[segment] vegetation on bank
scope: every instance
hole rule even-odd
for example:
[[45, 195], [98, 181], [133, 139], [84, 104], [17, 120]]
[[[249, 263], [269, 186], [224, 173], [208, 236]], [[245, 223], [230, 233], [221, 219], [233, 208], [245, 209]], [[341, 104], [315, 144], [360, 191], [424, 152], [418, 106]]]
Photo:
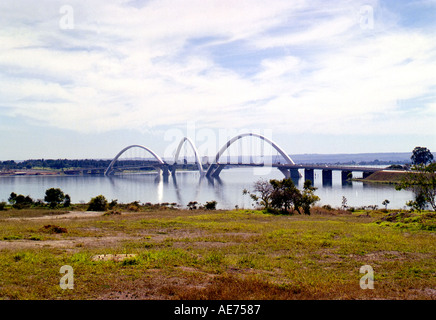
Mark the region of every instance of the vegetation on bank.
[[56, 170], [78, 168], [107, 168], [112, 160], [81, 159], [76, 160], [64, 159], [32, 159], [18, 162], [13, 160], [0, 161], [0, 169], [4, 170], [8, 170], [37, 169], [47, 169]]
[[[287, 299], [434, 299], [436, 282], [436, 244], [434, 240], [434, 213], [430, 212], [415, 213], [391, 210], [358, 210], [351, 212], [347, 210], [311, 207], [311, 215], [279, 215], [257, 210], [229, 210], [181, 209], [169, 206], [139, 204], [136, 211], [128, 211], [126, 205], [118, 204], [113, 209], [91, 216], [86, 211], [86, 205], [81, 205], [83, 212], [68, 220], [65, 208], [49, 209], [11, 209], [0, 213], [0, 299]], [[374, 268], [374, 289], [362, 290], [358, 283], [363, 275], [359, 271], [364, 264]], [[74, 269], [74, 289], [61, 290], [59, 282], [62, 275], [59, 271], [66, 264]], [[39, 215], [42, 210], [51, 216], [37, 219], [25, 219]], [[8, 217], [20, 215], [20, 220], [4, 218], [5, 213]], [[120, 214], [110, 214], [114, 209]], [[431, 220], [433, 228], [428, 228]]]

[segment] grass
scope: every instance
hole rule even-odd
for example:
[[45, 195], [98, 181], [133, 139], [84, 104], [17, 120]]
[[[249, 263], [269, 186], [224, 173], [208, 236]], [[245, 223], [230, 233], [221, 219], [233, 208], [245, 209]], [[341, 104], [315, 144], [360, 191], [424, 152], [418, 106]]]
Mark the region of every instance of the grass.
[[[409, 213], [394, 211], [363, 211], [349, 212], [316, 208], [311, 216], [297, 215], [290, 216], [266, 214], [255, 210], [208, 211], [196, 210], [181, 210], [157, 207], [131, 211], [118, 210], [122, 214], [101, 215], [66, 219], [63, 210], [45, 211], [51, 215], [43, 219], [42, 210], [10, 210], [0, 213], [0, 299], [276, 299], [436, 299], [436, 247], [433, 212]], [[74, 271], [74, 290], [62, 290], [58, 282], [62, 276], [59, 271], [63, 265], [70, 265]], [[359, 282], [363, 275], [359, 271], [362, 265], [371, 265], [374, 271], [375, 289], [360, 289]], [[94, 261], [92, 257], [104, 254], [134, 254], [123, 260]], [[63, 232], [47, 232], [54, 228]]]

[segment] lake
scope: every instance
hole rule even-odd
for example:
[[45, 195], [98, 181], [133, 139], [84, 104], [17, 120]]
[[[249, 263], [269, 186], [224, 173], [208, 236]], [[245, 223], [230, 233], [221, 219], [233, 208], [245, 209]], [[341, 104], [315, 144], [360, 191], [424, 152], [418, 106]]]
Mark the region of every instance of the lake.
[[[283, 175], [279, 170], [272, 168], [229, 168], [222, 171], [219, 179], [200, 178], [199, 173], [194, 171], [177, 171], [175, 176], [163, 177], [154, 173], [130, 174], [109, 177], [89, 175], [79, 176], [6, 176], [0, 177], [0, 201], [7, 201], [11, 192], [19, 194], [28, 195], [34, 199], [43, 199], [47, 188], [59, 188], [70, 196], [73, 203], [88, 202], [92, 197], [102, 194], [109, 200], [116, 199], [121, 203], [128, 203], [134, 201], [156, 203], [176, 203], [184, 207], [191, 201], [196, 201], [203, 204], [207, 201], [216, 200], [218, 209], [248, 208], [252, 208], [253, 203], [248, 195], [243, 195], [243, 189], [252, 190], [253, 183], [260, 179], [283, 179]], [[314, 185], [319, 189], [315, 192], [322, 200], [316, 204], [321, 205], [329, 204], [333, 207], [341, 207], [342, 197], [346, 197], [348, 206], [356, 207], [374, 205], [383, 208], [382, 202], [386, 199], [390, 201], [388, 208], [392, 209], [404, 208], [406, 202], [413, 199], [413, 192], [404, 190], [398, 192], [392, 185], [372, 184], [355, 181], [342, 184], [339, 171], [333, 171], [333, 178], [330, 183], [323, 185], [320, 172], [315, 171]], [[301, 190], [303, 186], [304, 179], [300, 178], [296, 183]]]

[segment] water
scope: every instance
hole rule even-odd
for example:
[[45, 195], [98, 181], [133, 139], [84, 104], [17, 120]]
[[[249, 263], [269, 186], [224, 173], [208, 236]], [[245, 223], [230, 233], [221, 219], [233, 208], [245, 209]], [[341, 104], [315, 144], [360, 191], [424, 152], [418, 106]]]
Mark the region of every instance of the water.
[[[220, 179], [213, 179], [201, 178], [198, 172], [178, 171], [174, 177], [160, 177], [153, 173], [141, 174], [134, 174], [108, 177], [102, 176], [18, 176], [0, 177], [0, 201], [7, 201], [11, 192], [30, 196], [34, 199], [43, 199], [47, 188], [59, 188], [70, 196], [73, 203], [87, 203], [93, 197], [100, 194], [104, 195], [108, 200], [116, 199], [121, 203], [127, 203], [135, 201], [157, 203], [167, 202], [180, 204], [184, 207], [191, 201], [196, 201], [203, 204], [207, 201], [216, 200], [218, 209], [233, 209], [236, 205], [240, 208], [252, 208], [253, 203], [249, 196], [242, 194], [243, 189], [252, 190], [253, 183], [260, 179], [281, 179], [285, 176], [279, 171], [272, 168], [232, 168], [223, 170], [220, 175]], [[387, 198], [390, 202], [387, 208], [404, 208], [406, 202], [413, 199], [413, 193], [409, 191], [396, 191], [393, 185], [370, 184], [354, 181], [342, 185], [339, 171], [333, 171], [333, 178], [331, 184], [323, 185], [320, 172], [315, 171], [314, 185], [319, 189], [315, 192], [321, 199], [318, 205], [328, 204], [334, 207], [340, 207], [342, 203], [342, 197], [345, 196], [347, 200], [347, 205], [356, 207], [374, 205], [383, 208], [382, 202]], [[303, 188], [304, 179], [298, 179], [298, 188]]]

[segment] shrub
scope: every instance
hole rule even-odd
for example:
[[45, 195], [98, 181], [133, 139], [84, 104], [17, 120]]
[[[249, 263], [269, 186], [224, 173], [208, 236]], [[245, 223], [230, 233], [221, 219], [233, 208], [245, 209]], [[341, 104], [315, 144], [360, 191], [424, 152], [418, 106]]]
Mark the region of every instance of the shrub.
[[18, 195], [13, 192], [12, 192], [9, 197], [8, 201], [12, 204], [13, 208], [20, 209], [28, 208], [32, 206], [34, 203], [33, 199], [29, 196], [25, 196], [20, 194]]
[[188, 206], [189, 210], [196, 210], [197, 208], [197, 206], [198, 202], [196, 201], [190, 201], [187, 206]]
[[111, 210], [107, 211], [105, 214], [104, 212], [104, 216], [119, 215], [121, 215], [121, 212], [116, 210]]
[[41, 228], [41, 231], [48, 233], [67, 233], [67, 229], [56, 225], [46, 225]]
[[205, 207], [205, 209], [210, 210], [216, 210], [217, 201], [213, 200], [213, 201], [206, 202]]
[[6, 203], [6, 202], [0, 202], [0, 211], [3, 211], [7, 209], [5, 209]]
[[98, 195], [90, 200], [87, 211], [106, 211], [108, 206], [108, 202], [106, 198], [102, 195]]
[[118, 201], [117, 199], [113, 199], [108, 205], [108, 209], [111, 210], [118, 205]]

